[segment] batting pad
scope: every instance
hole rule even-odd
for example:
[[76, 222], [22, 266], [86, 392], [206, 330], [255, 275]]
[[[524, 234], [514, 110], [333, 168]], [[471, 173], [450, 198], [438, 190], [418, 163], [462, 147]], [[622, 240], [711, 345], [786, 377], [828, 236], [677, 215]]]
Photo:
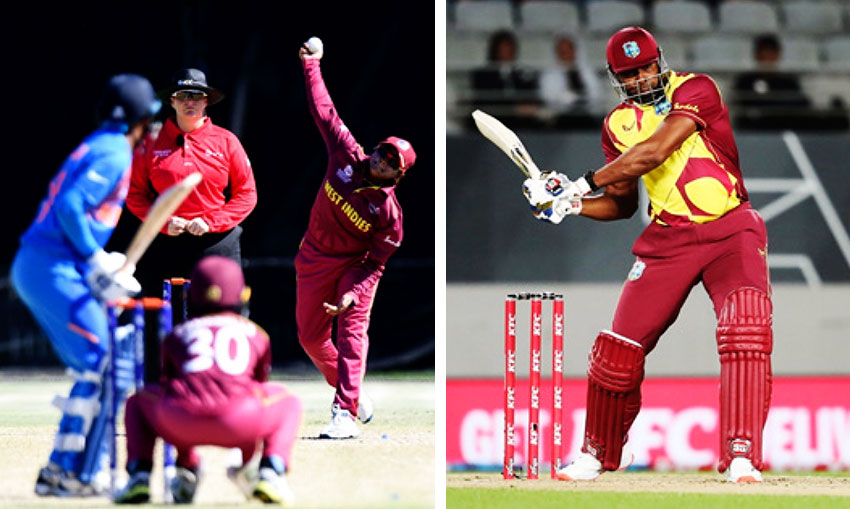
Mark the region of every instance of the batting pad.
[[602, 331], [598, 336], [591, 351], [588, 372], [587, 417], [585, 428], [585, 440], [583, 451], [591, 454], [601, 461], [604, 470], [617, 470], [620, 466], [622, 447], [625, 442], [627, 405], [631, 393], [638, 389], [643, 378], [645, 354], [641, 345], [632, 340], [608, 331]]
[[726, 298], [718, 320], [717, 341], [721, 365], [720, 410], [720, 462], [717, 469], [723, 473], [735, 457], [748, 457], [756, 469], [763, 470], [762, 447], [762, 436], [771, 397], [771, 356], [773, 339], [771, 325], [772, 306], [769, 296], [760, 290], [752, 288], [743, 288], [730, 293]]

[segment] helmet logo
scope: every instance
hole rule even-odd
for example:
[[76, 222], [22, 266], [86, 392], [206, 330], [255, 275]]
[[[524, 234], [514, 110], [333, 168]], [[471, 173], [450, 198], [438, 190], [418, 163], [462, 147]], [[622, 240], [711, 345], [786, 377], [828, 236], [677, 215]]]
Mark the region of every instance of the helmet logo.
[[407, 141], [403, 140], [396, 140], [396, 145], [403, 150], [408, 150], [410, 149], [410, 145]]
[[629, 41], [623, 44], [623, 49], [626, 56], [630, 58], [636, 58], [640, 53], [640, 49], [636, 41]]

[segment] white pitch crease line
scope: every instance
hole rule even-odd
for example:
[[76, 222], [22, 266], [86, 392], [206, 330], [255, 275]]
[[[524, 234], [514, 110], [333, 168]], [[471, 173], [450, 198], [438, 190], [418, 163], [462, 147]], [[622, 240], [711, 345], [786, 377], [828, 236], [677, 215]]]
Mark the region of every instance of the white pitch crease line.
[[850, 238], [837, 212], [833, 206], [820, 180], [797, 135], [791, 131], [783, 132], [783, 138], [791, 155], [803, 176], [810, 184], [812, 188], [812, 193], [819, 208], [849, 267], [850, 267]]

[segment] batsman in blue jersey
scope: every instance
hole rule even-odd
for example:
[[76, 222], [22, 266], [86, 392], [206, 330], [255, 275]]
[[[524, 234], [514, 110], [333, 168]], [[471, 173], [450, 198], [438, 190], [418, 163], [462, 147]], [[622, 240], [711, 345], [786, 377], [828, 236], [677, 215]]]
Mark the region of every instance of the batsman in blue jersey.
[[102, 468], [105, 457], [106, 404], [103, 400], [102, 382], [105, 370], [108, 327], [104, 303], [140, 291], [139, 283], [133, 276], [134, 267], [119, 271], [125, 260], [124, 254], [114, 252], [108, 253], [103, 250], [117, 223], [128, 191], [133, 148], [145, 135], [149, 121], [161, 106], [149, 81], [139, 75], [121, 74], [112, 77], [103, 91], [98, 107], [99, 126], [70, 154], [49, 184], [47, 196], [42, 202], [33, 223], [23, 235], [11, 269], [11, 278], [16, 291], [49, 338], [58, 356], [73, 374], [75, 381], [67, 398], [57, 397], [53, 403], [63, 412], [49, 462], [39, 473], [35, 490], [39, 496], [90, 496], [103, 494], [108, 486], [107, 469]]

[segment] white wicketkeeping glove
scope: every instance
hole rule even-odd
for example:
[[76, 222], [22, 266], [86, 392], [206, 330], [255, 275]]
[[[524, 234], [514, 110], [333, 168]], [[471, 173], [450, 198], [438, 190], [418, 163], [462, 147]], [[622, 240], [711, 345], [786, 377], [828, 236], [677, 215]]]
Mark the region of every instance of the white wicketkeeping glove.
[[109, 302], [120, 298], [138, 294], [141, 290], [140, 284], [133, 276], [135, 266], [130, 266], [124, 270], [119, 272], [120, 268], [124, 265], [126, 258], [124, 254], [117, 252], [108, 253], [99, 248], [87, 261], [88, 267], [85, 275], [85, 279], [94, 296], [102, 301]]
[[581, 200], [582, 192], [565, 175], [554, 172], [542, 174], [540, 179], [526, 179], [523, 184], [523, 191], [529, 202], [531, 210], [537, 219], [548, 221], [554, 224], [558, 224], [568, 215], [577, 215], [581, 212], [582, 204]]

